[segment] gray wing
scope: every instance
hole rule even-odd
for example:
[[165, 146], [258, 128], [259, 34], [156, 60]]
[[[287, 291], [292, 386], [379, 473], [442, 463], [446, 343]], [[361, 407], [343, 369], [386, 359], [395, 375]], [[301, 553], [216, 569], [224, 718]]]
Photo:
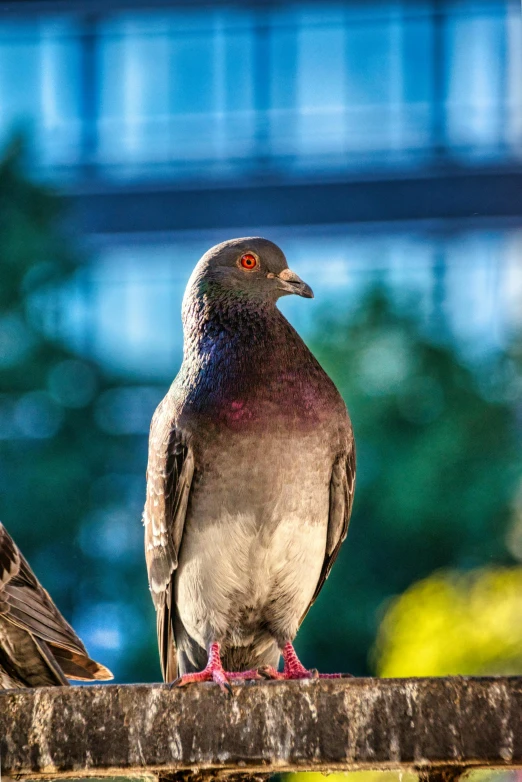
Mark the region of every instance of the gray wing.
[[352, 438], [350, 450], [348, 455], [344, 454], [337, 458], [333, 465], [330, 483], [330, 493], [329, 516], [325, 557], [319, 580], [311, 602], [301, 620], [302, 621], [317, 598], [332, 568], [341, 546], [347, 535], [353, 504], [356, 470], [356, 461], [355, 444]]
[[194, 459], [192, 450], [186, 442], [183, 432], [174, 425], [167, 396], [155, 411], [151, 426], [147, 475], [147, 493], [144, 514], [146, 558], [150, 588], [157, 615], [157, 632], [161, 667], [164, 681], [172, 681], [177, 675], [177, 666], [175, 640], [173, 632], [173, 574], [178, 564], [178, 554], [181, 541], [194, 469]]
[[[112, 678], [112, 674], [103, 666], [89, 658], [82, 642], [58, 610], [48, 593], [41, 585], [23, 556], [4, 526], [0, 522], [0, 619], [4, 621], [4, 632], [17, 639], [16, 648], [26, 647], [27, 659], [22, 655], [11, 663], [18, 671], [19, 677], [24, 681], [24, 670], [31, 671], [31, 678], [39, 684], [39, 675], [48, 684], [67, 684], [66, 676], [73, 679], [87, 680]], [[1, 653], [7, 660], [8, 652], [2, 648]]]

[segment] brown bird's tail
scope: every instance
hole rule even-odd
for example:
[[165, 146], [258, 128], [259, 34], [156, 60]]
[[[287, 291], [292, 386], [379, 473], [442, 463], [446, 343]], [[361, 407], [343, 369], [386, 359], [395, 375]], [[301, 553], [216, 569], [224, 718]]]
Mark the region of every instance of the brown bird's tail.
[[[68, 685], [67, 678], [86, 681], [113, 679], [109, 670], [89, 657], [84, 645], [71, 626], [64, 618], [47, 592], [42, 586], [4, 526], [0, 522], [0, 623], [3, 633], [0, 648], [0, 673], [15, 686], [31, 686]], [[6, 636], [10, 643], [3, 643]]]
[[53, 655], [64, 674], [69, 679], [82, 681], [105, 680], [110, 680], [114, 677], [109, 669], [85, 655], [81, 655], [64, 648], [49, 644], [51, 650]]

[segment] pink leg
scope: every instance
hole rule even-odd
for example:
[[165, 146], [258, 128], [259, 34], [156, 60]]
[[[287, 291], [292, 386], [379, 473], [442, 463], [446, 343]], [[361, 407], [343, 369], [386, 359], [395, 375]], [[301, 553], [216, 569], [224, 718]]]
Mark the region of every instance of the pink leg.
[[212, 643], [209, 650], [207, 665], [202, 671], [193, 673], [184, 674], [172, 682], [172, 686], [183, 686], [190, 683], [209, 681], [213, 681], [217, 683], [223, 691], [232, 694], [232, 690], [222, 666], [220, 655], [220, 647], [219, 643]]
[[213, 681], [219, 685], [223, 692], [232, 694], [232, 689], [230, 684], [230, 680], [260, 679], [261, 677], [256, 670], [228, 673], [224, 671], [221, 660], [220, 653], [220, 644], [215, 642], [210, 645], [208, 659], [205, 669], [199, 672], [184, 674], [172, 682], [172, 686], [185, 686], [185, 684], [208, 681]]
[[282, 649], [284, 664], [284, 671], [281, 673], [271, 666], [266, 666], [260, 669], [262, 674], [268, 678], [283, 680], [314, 679], [314, 678], [329, 679], [347, 678], [351, 676], [350, 674], [343, 674], [339, 673], [329, 674], [319, 674], [316, 669], [309, 670], [304, 667], [300, 661], [291, 643], [287, 642]]

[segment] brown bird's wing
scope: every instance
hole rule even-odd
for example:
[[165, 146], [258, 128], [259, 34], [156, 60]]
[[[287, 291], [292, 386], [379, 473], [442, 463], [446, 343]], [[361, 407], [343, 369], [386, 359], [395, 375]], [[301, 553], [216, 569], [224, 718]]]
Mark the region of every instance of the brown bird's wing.
[[[4, 526], [0, 522], [0, 618], [31, 636], [31, 643], [59, 684], [67, 683], [65, 677], [83, 680], [100, 680], [111, 679], [112, 675], [107, 668], [90, 659], [82, 642], [58, 610], [48, 593], [40, 584], [30, 567]], [[23, 665], [23, 660], [19, 660], [19, 665]]]
[[161, 667], [164, 680], [168, 682], [177, 677], [177, 665], [175, 641], [173, 633], [173, 574], [178, 564], [178, 556], [194, 470], [194, 456], [181, 431], [173, 424], [166, 397], [154, 413], [151, 426], [147, 475], [147, 493], [144, 514], [146, 558], [150, 588], [157, 615], [157, 632]]
[[19, 573], [21, 561], [21, 554], [19, 550], [2, 523], [0, 521], [0, 611], [3, 612], [5, 599], [4, 590], [5, 585], [16, 575]]
[[338, 554], [341, 546], [347, 535], [353, 503], [356, 471], [356, 461], [355, 444], [352, 438], [350, 450], [348, 455], [344, 454], [337, 458], [333, 465], [330, 483], [330, 493], [329, 516], [325, 558], [317, 586], [312, 599], [305, 613], [301, 619], [302, 621], [317, 598], [328, 576]]

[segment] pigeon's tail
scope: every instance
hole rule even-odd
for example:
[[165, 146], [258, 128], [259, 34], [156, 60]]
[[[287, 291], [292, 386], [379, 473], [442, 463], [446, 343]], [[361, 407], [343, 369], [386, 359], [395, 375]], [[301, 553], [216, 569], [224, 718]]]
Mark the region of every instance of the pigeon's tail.
[[164, 681], [168, 683], [174, 681], [178, 674], [178, 657], [171, 615], [171, 604], [170, 593], [171, 585], [165, 591], [163, 596], [164, 604], [157, 609], [156, 620], [157, 618], [157, 633], [161, 668]]

